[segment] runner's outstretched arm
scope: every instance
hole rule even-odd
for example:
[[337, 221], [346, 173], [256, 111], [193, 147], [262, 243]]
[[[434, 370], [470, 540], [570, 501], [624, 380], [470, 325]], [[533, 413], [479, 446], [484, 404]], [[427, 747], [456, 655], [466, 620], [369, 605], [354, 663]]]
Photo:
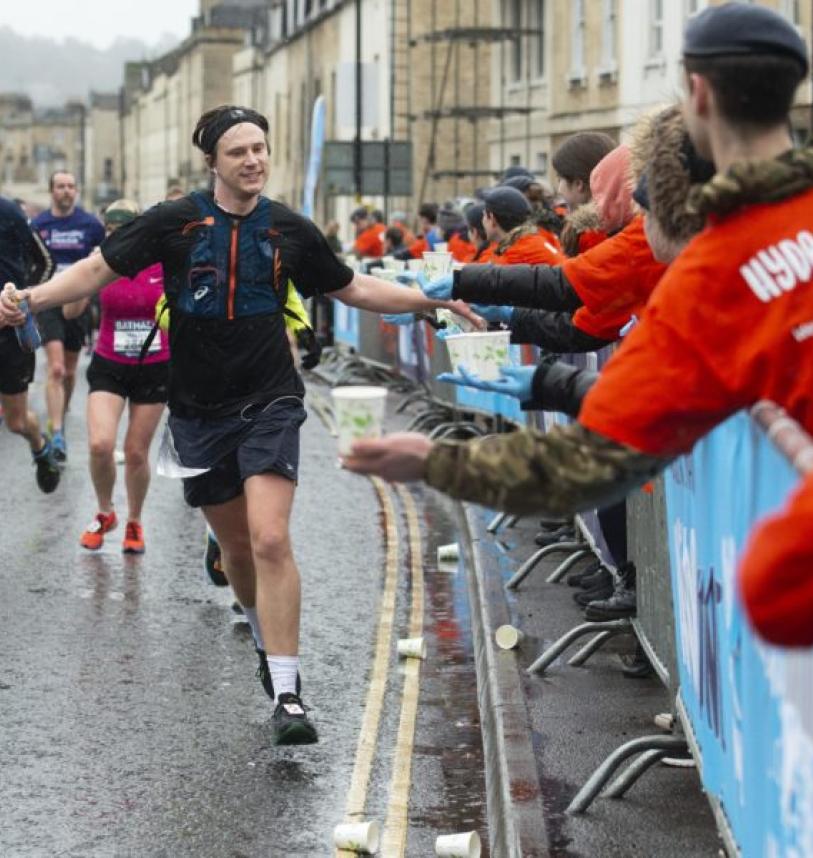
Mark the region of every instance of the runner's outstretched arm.
[[342, 289], [327, 294], [332, 297], [350, 306], [379, 313], [424, 313], [438, 309], [447, 308], [468, 319], [481, 329], [485, 323], [462, 301], [439, 301], [426, 297], [419, 289], [412, 289], [379, 279], [374, 276], [356, 273], [352, 281]]
[[17, 306], [17, 301], [27, 299], [30, 311], [34, 313], [56, 306], [89, 297], [119, 277], [107, 264], [100, 253], [76, 263], [46, 283], [33, 288], [18, 291], [14, 299], [4, 291], [0, 297], [0, 325], [18, 325], [23, 323], [25, 318]]

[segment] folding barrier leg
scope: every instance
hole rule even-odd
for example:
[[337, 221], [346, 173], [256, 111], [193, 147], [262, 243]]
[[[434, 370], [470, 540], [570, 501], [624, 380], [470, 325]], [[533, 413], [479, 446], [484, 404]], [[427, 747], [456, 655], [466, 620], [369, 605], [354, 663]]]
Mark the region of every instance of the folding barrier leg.
[[486, 529], [488, 533], [495, 534], [503, 524], [507, 521], [509, 517], [507, 513], [499, 512], [495, 516], [488, 525]]
[[604, 792], [603, 797], [618, 799], [622, 798], [627, 792], [647, 770], [667, 756], [670, 752], [662, 749], [654, 749], [642, 753], [640, 757], [626, 768], [609, 786]]
[[665, 736], [661, 734], [656, 736], [645, 736], [626, 742], [609, 755], [590, 777], [571, 802], [566, 811], [570, 814], [579, 814], [585, 812], [601, 790], [624, 760], [640, 752], [655, 750], [673, 751], [686, 749], [686, 742], [684, 738], [679, 736]]
[[571, 666], [581, 666], [609, 639], [614, 636], [614, 632], [603, 631], [598, 634], [566, 662]]
[[546, 579], [547, 583], [556, 583], [582, 558], [591, 554], [590, 548], [584, 548], [573, 553], [560, 564]]
[[584, 546], [584, 542], [563, 542], [549, 545], [539, 549], [527, 560], [522, 564], [512, 578], [507, 582], [506, 587], [514, 590], [545, 556], [560, 551], [566, 551], [581, 550]]
[[562, 636], [543, 652], [527, 669], [528, 674], [543, 673], [550, 664], [576, 640], [581, 637], [599, 632], [606, 632], [611, 636], [632, 631], [631, 621], [625, 618], [603, 622], [585, 623], [575, 627]]
[[519, 521], [520, 521], [521, 517], [517, 515], [512, 515], [508, 517], [505, 523], [506, 528], [509, 529], [514, 528]]

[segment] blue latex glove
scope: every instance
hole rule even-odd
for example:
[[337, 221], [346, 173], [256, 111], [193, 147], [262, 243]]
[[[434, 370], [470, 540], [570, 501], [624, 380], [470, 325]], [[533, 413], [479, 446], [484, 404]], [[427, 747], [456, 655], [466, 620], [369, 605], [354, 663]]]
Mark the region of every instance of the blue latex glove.
[[405, 270], [398, 273], [395, 281], [403, 285], [410, 285], [417, 282], [422, 290], [428, 283], [423, 272]]
[[438, 376], [437, 380], [490, 392], [498, 393], [511, 396], [523, 401], [530, 401], [532, 397], [532, 382], [536, 366], [506, 366], [501, 368], [501, 377], [495, 380], [484, 380], [467, 370], [465, 366], [461, 365], [457, 369], [460, 374], [444, 373]]
[[449, 273], [441, 276], [430, 282], [421, 284], [425, 295], [433, 300], [444, 301], [451, 300], [453, 283], [453, 273]]
[[414, 313], [398, 313], [394, 314], [383, 314], [381, 318], [384, 322], [395, 325], [402, 326], [414, 323], [415, 321], [415, 317]]
[[499, 323], [509, 325], [513, 312], [513, 308], [509, 306], [499, 306], [471, 304], [471, 309], [476, 313], [487, 321], [493, 323]]

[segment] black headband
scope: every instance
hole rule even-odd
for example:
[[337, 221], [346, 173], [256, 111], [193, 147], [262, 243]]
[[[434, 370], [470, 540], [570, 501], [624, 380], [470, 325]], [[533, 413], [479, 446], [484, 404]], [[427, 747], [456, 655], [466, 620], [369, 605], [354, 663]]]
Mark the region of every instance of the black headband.
[[224, 111], [196, 133], [192, 142], [207, 155], [212, 155], [215, 151], [218, 141], [227, 130], [235, 125], [242, 123], [251, 123], [257, 125], [266, 135], [268, 131], [268, 122], [263, 115], [251, 109], [235, 107]]

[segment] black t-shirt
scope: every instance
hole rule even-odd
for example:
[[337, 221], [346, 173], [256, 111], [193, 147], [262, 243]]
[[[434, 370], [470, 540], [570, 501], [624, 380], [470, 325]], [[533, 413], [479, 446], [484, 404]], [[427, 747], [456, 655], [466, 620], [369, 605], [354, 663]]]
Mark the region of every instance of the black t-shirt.
[[216, 206], [211, 194], [193, 194], [180, 200], [158, 204], [108, 237], [100, 248], [107, 264], [120, 275], [130, 277], [154, 263], [163, 264], [164, 284], [170, 307], [170, 410], [178, 416], [220, 416], [239, 412], [246, 404], [289, 394], [302, 395], [305, 391], [293, 364], [281, 310], [288, 279], [305, 298], [347, 287], [355, 273], [337, 259], [315, 224], [280, 204], [261, 196], [254, 211], [243, 217], [232, 216]]

